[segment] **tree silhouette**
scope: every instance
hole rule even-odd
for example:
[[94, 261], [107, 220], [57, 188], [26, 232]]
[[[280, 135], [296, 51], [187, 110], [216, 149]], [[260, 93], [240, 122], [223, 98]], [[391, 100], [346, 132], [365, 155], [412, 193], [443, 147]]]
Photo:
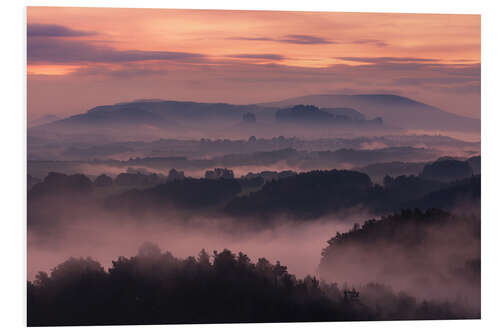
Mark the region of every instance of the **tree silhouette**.
[[[33, 326], [194, 323], [275, 322], [394, 319], [405, 318], [419, 319], [428, 318], [455, 318], [467, 316], [437, 303], [414, 304], [404, 315], [391, 308], [392, 317], [385, 312], [377, 312], [370, 299], [363, 299], [363, 290], [357, 291], [350, 290], [344, 295], [349, 295], [346, 300], [341, 297], [342, 291], [334, 284], [321, 283], [314, 277], [299, 279], [287, 272], [287, 268], [278, 262], [274, 265], [264, 258], [260, 258], [255, 265], [244, 252], [237, 255], [227, 249], [213, 253], [212, 261], [205, 250], [201, 250], [197, 258], [191, 257], [180, 259], [174, 257], [168, 252], [163, 252], [154, 243], [144, 243], [135, 257], [118, 257], [107, 271], [97, 262], [89, 258], [72, 258], [55, 267], [50, 274], [39, 273], [33, 282], [28, 282], [28, 325]], [[376, 292], [374, 303], [381, 304], [381, 297], [401, 300], [398, 295]]]

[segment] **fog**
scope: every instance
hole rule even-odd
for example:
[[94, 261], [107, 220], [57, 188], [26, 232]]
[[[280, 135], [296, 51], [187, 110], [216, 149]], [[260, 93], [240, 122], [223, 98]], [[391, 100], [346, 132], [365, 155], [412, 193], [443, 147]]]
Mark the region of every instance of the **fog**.
[[[419, 318], [415, 313], [408, 317], [393, 315], [394, 308], [403, 311], [405, 298], [400, 292], [407, 293], [419, 301], [451, 302], [465, 308], [455, 311], [461, 315], [471, 310], [472, 318], [480, 314], [480, 238], [470, 232], [466, 223], [433, 226], [422, 232], [427, 236], [415, 244], [406, 242], [423, 230], [406, 230], [398, 240], [390, 233], [372, 243], [370, 238], [359, 244], [355, 242], [340, 247], [325, 261], [323, 251], [329, 247], [329, 240], [378, 214], [391, 213], [410, 203], [412, 208], [441, 208], [460, 215], [479, 213], [476, 181], [458, 182], [460, 178], [480, 174], [480, 157], [468, 159], [481, 151], [475, 137], [449, 133], [449, 137], [420, 132], [416, 135], [395, 129], [366, 127], [349, 130], [339, 127], [332, 131], [321, 127], [302, 130], [294, 126], [268, 126], [241, 124], [217, 133], [215, 124], [207, 124], [202, 133], [193, 127], [175, 129], [124, 131], [117, 128], [93, 138], [87, 127], [63, 137], [34, 137], [28, 141], [28, 174], [41, 186], [31, 185], [28, 196], [27, 280], [34, 281], [39, 271], [48, 272], [71, 257], [94, 258], [107, 269], [121, 256], [133, 257], [144, 242], [151, 242], [178, 258], [196, 257], [203, 248], [210, 254], [227, 249], [234, 253], [243, 252], [255, 263], [260, 257], [287, 266], [289, 272], [299, 278], [312, 275], [327, 283], [337, 283], [341, 289], [355, 287], [360, 293], [361, 301], [374, 309], [383, 308], [387, 318]], [[459, 173], [456, 184], [442, 175], [454, 172], [454, 168], [435, 173], [438, 180], [424, 179], [422, 174], [427, 165], [449, 156], [477, 171]], [[262, 186], [262, 182], [252, 182], [244, 175], [266, 171], [287, 171], [306, 172], [298, 176], [285, 176], [273, 186]], [[206, 171], [219, 167], [230, 169], [236, 179], [203, 179]], [[147, 178], [149, 173], [163, 174], [153, 180], [116, 181], [119, 173], [138, 173]], [[190, 177], [179, 182], [167, 180], [166, 176], [172, 168]], [[106, 185], [93, 184], [94, 178], [103, 173], [116, 178]], [[48, 182], [40, 180], [50, 172], [59, 172], [67, 175], [83, 173], [70, 179], [60, 175]], [[357, 176], [325, 170], [362, 169], [362, 173]], [[477, 199], [451, 207], [463, 195]], [[407, 177], [383, 181], [386, 175]], [[88, 138], [87, 142], [79, 141], [82, 134]], [[288, 193], [303, 194], [288, 197]]]
[[406, 133], [410, 135], [438, 135], [447, 136], [459, 140], [474, 142], [479, 142], [481, 139], [481, 131], [461, 131], [439, 130], [440, 131], [432, 130], [433, 131], [427, 130], [407, 130]]
[[479, 219], [454, 217], [451, 223], [439, 220], [431, 225], [417, 227], [419, 222], [397, 230], [392, 229], [390, 239], [379, 237], [375, 240], [353, 241], [332, 247], [328, 255], [321, 264], [320, 277], [328, 281], [347, 284], [353, 286], [361, 286], [371, 283], [379, 283], [389, 286], [396, 292], [403, 291], [422, 299], [456, 301], [479, 312], [480, 306], [480, 230]]
[[[302, 225], [284, 220], [276, 221], [276, 226], [258, 230], [227, 218], [192, 218], [173, 216], [166, 218], [170, 223], [148, 218], [138, 221], [131, 218], [104, 218], [95, 213], [95, 217], [72, 221], [56, 232], [42, 233], [33, 228], [28, 231], [28, 280], [33, 280], [39, 271], [47, 272], [70, 257], [91, 257], [101, 263], [106, 269], [120, 256], [135, 256], [142, 243], [151, 242], [179, 258], [197, 255], [202, 248], [210, 254], [227, 248], [236, 253], [240, 251], [248, 255], [253, 262], [263, 257], [274, 263], [279, 260], [281, 264], [287, 266], [289, 272], [301, 278], [311, 274], [326, 282], [334, 282], [343, 288], [354, 287], [363, 292], [362, 299], [369, 303], [375, 299], [383, 303], [381, 291], [374, 291], [370, 284], [376, 283], [386, 286], [396, 295], [400, 292], [408, 293], [420, 301], [427, 300], [451, 302], [476, 313], [480, 312], [480, 282], [477, 274], [467, 263], [480, 258], [480, 241], [465, 222], [459, 221], [454, 225], [438, 225], [427, 228], [425, 240], [416, 246], [410, 246], [404, 241], [405, 233], [412, 232], [406, 237], [412, 238], [417, 231], [405, 231], [399, 241], [378, 240], [373, 243], [352, 244], [339, 248], [333, 260], [320, 268], [321, 252], [328, 246], [327, 241], [339, 233], [349, 232], [355, 223], [362, 223], [371, 217], [366, 214], [343, 216], [328, 216]], [[387, 310], [393, 305], [387, 304]], [[370, 295], [375, 292], [378, 296]]]
[[326, 217], [304, 225], [280, 223], [275, 227], [263, 230], [251, 230], [241, 231], [241, 221], [237, 232], [231, 225], [235, 222], [228, 219], [196, 218], [189, 222], [189, 226], [183, 226], [184, 221], [173, 221], [167, 224], [152, 220], [139, 223], [131, 219], [122, 219], [115, 221], [97, 219], [89, 219], [74, 221], [66, 225], [63, 232], [42, 233], [32, 229], [28, 231], [28, 280], [32, 280], [39, 270], [49, 272], [52, 268], [70, 257], [91, 257], [99, 261], [107, 268], [120, 256], [135, 256], [140, 245], [147, 241], [154, 242], [177, 257], [183, 258], [197, 255], [202, 248], [211, 253], [215, 250], [229, 249], [234, 252], [243, 252], [253, 260], [263, 257], [273, 262], [277, 260], [288, 267], [289, 272], [303, 278], [306, 274], [315, 275], [320, 259], [321, 250], [327, 245], [326, 241], [338, 232], [346, 231], [355, 223], [365, 220], [368, 216], [360, 214], [356, 217]]

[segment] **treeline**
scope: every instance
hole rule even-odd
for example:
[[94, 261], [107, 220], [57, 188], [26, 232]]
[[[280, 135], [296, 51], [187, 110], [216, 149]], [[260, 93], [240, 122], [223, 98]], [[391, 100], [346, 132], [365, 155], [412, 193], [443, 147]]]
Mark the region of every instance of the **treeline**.
[[237, 197], [230, 201], [225, 208], [225, 213], [236, 216], [250, 216], [268, 219], [282, 215], [293, 218], [303, 219], [320, 217], [324, 215], [359, 208], [378, 214], [386, 214], [406, 208], [436, 208], [451, 209], [455, 206], [465, 203], [478, 206], [480, 202], [480, 176], [474, 176], [470, 178], [446, 183], [417, 176], [401, 176], [394, 178], [387, 176], [383, 185], [373, 184], [367, 175], [356, 171], [336, 170], [329, 171], [316, 171], [301, 173], [296, 176], [269, 182], [264, 185], [261, 190]]
[[361, 226], [357, 224], [348, 232], [338, 233], [328, 241], [328, 245], [322, 252], [319, 273], [322, 278], [338, 281], [350, 281], [354, 283], [362, 283], [368, 280], [380, 283], [386, 283], [400, 290], [404, 290], [422, 297], [429, 297], [454, 299], [459, 297], [472, 309], [478, 313], [480, 308], [481, 266], [481, 224], [479, 216], [469, 215], [457, 215], [437, 209], [423, 210], [406, 210], [377, 219], [368, 220]]
[[178, 259], [151, 243], [144, 243], [137, 255], [129, 258], [119, 257], [107, 271], [96, 261], [90, 258], [71, 258], [54, 268], [50, 274], [40, 272], [32, 282], [27, 282], [28, 326], [91, 325], [203, 323], [233, 323], [362, 320], [407, 319], [441, 319], [466, 318], [470, 315], [450, 303], [438, 302], [421, 302], [406, 294], [394, 294], [389, 288], [371, 283], [358, 291], [353, 289], [342, 290], [335, 284], [320, 283], [314, 276], [298, 279], [287, 271], [287, 267], [277, 262], [273, 264], [263, 258], [254, 263], [244, 253], [235, 254], [228, 250], [216, 252], [210, 257], [203, 249], [197, 258]]
[[424, 211], [417, 209], [407, 209], [397, 213], [385, 216], [379, 219], [372, 219], [365, 221], [363, 225], [355, 224], [350, 231], [343, 233], [338, 233], [328, 241], [329, 246], [322, 252], [322, 256], [327, 259], [330, 254], [345, 246], [355, 244], [362, 244], [365, 246], [378, 243], [380, 241], [394, 242], [406, 247], [409, 247], [421, 244], [429, 234], [425, 232], [428, 227], [443, 226], [449, 225], [454, 226], [459, 226], [458, 219], [468, 227], [468, 232], [472, 238], [480, 239], [480, 219], [476, 216], [463, 216], [459, 217], [443, 210], [437, 209], [431, 209]]
[[280, 109], [276, 111], [275, 116], [277, 121], [291, 123], [312, 125], [310, 124], [323, 125], [356, 125], [383, 125], [383, 120], [380, 116], [372, 120], [367, 120], [365, 116], [354, 109], [350, 108], [337, 108], [321, 109], [313, 105], [304, 105], [300, 104], [289, 108]]
[[353, 167], [361, 167], [367, 164], [398, 161], [416, 162], [434, 160], [439, 156], [437, 151], [421, 148], [416, 148], [409, 146], [400, 146], [372, 149], [357, 149], [349, 148], [312, 150], [306, 146], [301, 150], [289, 147], [283, 148], [278, 144], [270, 150], [245, 152], [244, 150], [222, 155], [209, 155], [199, 154], [190, 158], [183, 156], [157, 157], [137, 157], [122, 161], [109, 159], [104, 160], [60, 161], [29, 161], [28, 171], [34, 175], [39, 175], [49, 171], [69, 172], [66, 170], [81, 170], [91, 165], [94, 169], [123, 168], [143, 168], [157, 170], [167, 170], [172, 168], [190, 171], [200, 171], [220, 167], [227, 168], [250, 167], [273, 168], [277, 163], [290, 169], [308, 170], [317, 169], [330, 169], [347, 164]]
[[390, 176], [394, 178], [403, 175], [418, 175], [426, 179], [435, 180], [443, 182], [453, 181], [468, 178], [472, 176], [481, 174], [481, 156], [476, 156], [463, 160], [447, 157], [440, 157], [437, 161], [429, 163], [423, 162], [393, 162], [369, 164], [363, 167], [354, 170], [368, 174], [374, 182], [381, 183], [385, 176]]
[[[283, 217], [296, 221], [303, 221], [320, 217], [328, 214], [347, 213], [361, 208], [376, 214], [385, 214], [408, 208], [434, 208], [451, 209], [457, 206], [479, 209], [481, 190], [480, 175], [457, 181], [443, 182], [418, 176], [385, 177], [383, 185], [373, 184], [367, 175], [356, 171], [340, 170], [314, 171], [297, 174], [291, 172], [287, 173], [256, 174], [237, 179], [218, 178], [212, 179], [200, 179], [184, 177], [177, 171], [176, 179], [148, 188], [95, 193], [96, 185], [85, 175], [65, 175], [51, 172], [43, 182], [35, 185], [28, 193], [28, 221], [30, 225], [55, 224], [65, 212], [65, 218], [72, 220], [71, 216], [77, 214], [81, 217], [99, 210], [118, 214], [131, 213], [138, 218], [143, 214], [161, 215], [173, 210], [189, 215], [207, 213], [240, 218], [247, 217], [255, 220], [254, 225], [262, 227], [273, 223]], [[96, 181], [104, 182], [99, 177]]]
[[337, 211], [343, 208], [348, 208], [364, 202], [368, 199], [368, 194], [373, 185], [370, 179], [367, 175], [358, 172], [343, 170], [332, 170], [330, 171], [314, 171], [306, 173], [301, 173], [294, 177], [290, 177], [266, 183], [260, 191], [250, 193], [246, 196], [235, 197], [224, 209], [228, 214], [243, 216], [250, 215], [262, 217], [270, 217], [276, 214], [287, 215], [300, 218], [311, 218], [318, 217], [327, 213]]
[[221, 205], [233, 198], [242, 190], [240, 183], [234, 179], [203, 179], [188, 178], [181, 180], [177, 180], [167, 183], [161, 184], [152, 188], [143, 190], [132, 190], [107, 198], [104, 202], [105, 207], [109, 209], [128, 210], [132, 213], [137, 214], [148, 210], [160, 212], [166, 209], [187, 209], [194, 210], [207, 209]]
[[[168, 176], [158, 173], [151, 173], [144, 169], [138, 169], [128, 168], [127, 172], [120, 173], [114, 178], [105, 174], [101, 174], [93, 180], [87, 176], [80, 174], [67, 175], [63, 173], [55, 172], [49, 172], [47, 176], [42, 180], [33, 177], [28, 174], [28, 189], [31, 193], [51, 191], [55, 193], [57, 190], [62, 191], [74, 189], [79, 190], [79, 185], [83, 186], [83, 182], [88, 183], [86, 186], [92, 189], [97, 188], [105, 188], [115, 186], [125, 188], [143, 188], [152, 187], [166, 182], [185, 178], [183, 172], [171, 169]], [[81, 178], [78, 182], [77, 177]]]
[[[93, 143], [72, 141], [68, 143], [61, 142], [64, 148], [61, 152], [61, 146], [55, 147], [48, 142], [41, 142], [39, 137], [35, 142], [28, 140], [29, 159], [30, 169], [47, 170], [47, 168], [61, 172], [70, 172], [67, 167], [79, 160], [86, 163], [105, 164], [109, 163], [123, 167], [119, 161], [111, 158], [119, 154], [124, 158], [143, 156], [163, 156], [162, 152], [168, 151], [171, 156], [184, 156], [184, 159], [195, 159], [200, 157], [240, 153], [247, 153], [277, 150], [291, 148], [301, 151], [337, 150], [342, 148], [363, 149], [375, 143], [387, 147], [424, 145], [429, 149], [436, 149], [443, 152], [452, 150], [471, 151], [480, 151], [480, 143], [462, 141], [443, 136], [413, 135], [402, 136], [392, 135], [376, 137], [368, 136], [345, 138], [302, 139], [295, 137], [274, 136], [269, 138], [257, 137], [249, 133], [249, 138], [245, 140], [223, 139], [201, 139], [193, 140], [161, 139], [153, 141], [137, 141]], [[325, 111], [339, 113], [346, 113], [349, 117], [363, 122], [364, 117], [347, 108], [326, 109]], [[65, 161], [56, 162], [49, 159], [61, 159]]]

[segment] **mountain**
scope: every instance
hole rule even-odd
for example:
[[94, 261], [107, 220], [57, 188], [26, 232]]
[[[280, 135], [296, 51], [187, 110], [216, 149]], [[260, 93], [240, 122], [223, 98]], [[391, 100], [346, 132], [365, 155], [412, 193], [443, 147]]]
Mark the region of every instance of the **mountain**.
[[120, 103], [112, 105], [97, 106], [89, 110], [85, 113], [76, 115], [57, 121], [51, 124], [64, 125], [84, 125], [88, 124], [97, 125], [124, 123], [137, 124], [166, 125], [170, 125], [175, 124], [180, 121], [219, 120], [223, 119], [236, 121], [241, 119], [243, 115], [249, 112], [261, 111], [267, 108], [251, 105], [236, 105], [221, 103], [202, 103], [190, 102], [149, 100], [147, 101], [136, 101], [128, 103]]
[[463, 211], [468, 214], [480, 214], [481, 192], [481, 175], [471, 177], [452, 182], [443, 188], [439, 190], [431, 192], [415, 200], [411, 200], [401, 205], [403, 208], [418, 207], [422, 209], [432, 208], [436, 207], [444, 209], [452, 209], [458, 211]]
[[425, 162], [406, 162], [392, 161], [390, 162], [373, 163], [364, 166], [360, 168], [356, 168], [355, 170], [366, 174], [373, 180], [380, 183], [382, 182], [385, 176], [397, 177], [403, 175], [419, 175], [426, 164]]
[[[169, 135], [173, 137], [208, 137], [231, 131], [236, 135], [254, 135], [256, 131], [270, 135], [300, 135], [308, 135], [309, 126], [303, 126], [302, 117], [299, 123], [301, 132], [297, 132], [296, 124], [287, 124], [277, 121], [277, 114], [284, 109], [299, 105], [314, 106], [316, 112], [307, 112], [306, 119], [315, 114], [316, 123], [329, 125], [333, 122], [324, 119], [334, 119], [334, 123], [355, 125], [364, 124], [372, 124], [381, 125], [383, 120], [384, 128], [400, 128], [424, 130], [457, 131], [480, 131], [480, 120], [462, 117], [404, 97], [393, 95], [310, 95], [273, 103], [261, 104], [238, 105], [223, 103], [206, 103], [158, 100], [142, 100], [95, 107], [84, 113], [38, 126], [30, 127], [29, 135], [38, 136], [52, 136], [59, 140], [63, 137], [67, 143], [74, 136], [93, 137], [99, 142], [98, 136], [105, 136], [113, 138], [119, 137], [123, 140], [144, 140]], [[242, 128], [237, 125], [242, 123], [243, 115], [254, 114], [256, 121]]]
[[320, 108], [351, 108], [355, 109], [369, 118], [383, 117], [385, 123], [395, 126], [411, 129], [440, 130], [473, 131], [480, 131], [480, 120], [461, 116], [444, 111], [440, 109], [408, 98], [396, 95], [374, 94], [360, 94], [356, 95], [336, 94], [323, 94], [321, 95], [310, 95], [282, 100], [282, 101], [260, 104], [261, 106], [282, 108], [289, 107], [299, 104], [305, 104], [314, 105]]
[[456, 299], [461, 296], [467, 299], [467, 304], [479, 307], [480, 303], [481, 259], [481, 223], [480, 218], [468, 215], [464, 216], [452, 214], [438, 209], [430, 209], [424, 212], [420, 210], [405, 210], [400, 213], [366, 221], [362, 226], [357, 224], [348, 232], [338, 233], [328, 241], [328, 245], [323, 251], [318, 271], [321, 278], [327, 281], [336, 281], [340, 284], [347, 280], [354, 285], [363, 285], [371, 282], [388, 285], [396, 290], [412, 294], [418, 293], [419, 297], [431, 299]]
[[352, 108], [346, 108], [341, 107], [337, 108], [324, 108], [321, 110], [337, 116], [344, 116], [354, 120], [361, 121], [366, 120], [366, 118], [363, 114]]
[[38, 117], [33, 118], [35, 119], [31, 119], [31, 117], [28, 117], [28, 127], [31, 127], [45, 124], [49, 123], [54, 122], [61, 119], [61, 118], [55, 115], [51, 114], [48, 114]]
[[[231, 129], [236, 133], [242, 131], [234, 125], [240, 124], [244, 114], [252, 113], [256, 115], [257, 122], [268, 121], [274, 121], [274, 113], [276, 109], [252, 105], [236, 105], [221, 103], [203, 103], [174, 101], [143, 100], [137, 101], [98, 106], [91, 109], [86, 112], [39, 126], [29, 128], [29, 135], [33, 137], [66, 142], [86, 142], [95, 144], [100, 142], [133, 141], [148, 141], [165, 137], [177, 138], [181, 137], [186, 138], [212, 137]], [[254, 135], [253, 126], [248, 126], [246, 135]]]
[[322, 125], [329, 124], [344, 124], [342, 125], [351, 124], [356, 125], [367, 124], [382, 125], [382, 119], [380, 118], [370, 121], [366, 120], [364, 115], [351, 108], [340, 108], [320, 109], [313, 105], [296, 105], [290, 108], [279, 109], [276, 113], [276, 120], [279, 122], [283, 122], [303, 124], [318, 124]]

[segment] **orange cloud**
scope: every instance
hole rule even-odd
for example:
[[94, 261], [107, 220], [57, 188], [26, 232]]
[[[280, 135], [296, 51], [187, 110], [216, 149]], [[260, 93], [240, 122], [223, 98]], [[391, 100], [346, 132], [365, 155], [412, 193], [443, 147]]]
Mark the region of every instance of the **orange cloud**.
[[[108, 98], [110, 102], [129, 96], [162, 98], [243, 102], [257, 102], [296, 95], [346, 89], [370, 90], [377, 89], [399, 91], [404, 88], [404, 92], [438, 106], [454, 108], [451, 112], [478, 114], [477, 88], [480, 83], [480, 15], [448, 15], [414, 14], [311, 12], [144, 9], [48, 7], [27, 7], [27, 22], [34, 29], [28, 39], [28, 81], [45, 93], [32, 92], [30, 105], [53, 107], [50, 102], [51, 86], [55, 96], [64, 84], [68, 96], [89, 88], [82, 86], [99, 82], [100, 90], [87, 94], [86, 104], [95, 105]], [[67, 105], [79, 100], [74, 97]], [[76, 110], [75, 105], [64, 109]], [[442, 82], [453, 82], [451, 87]], [[121, 82], [125, 76], [128, 82]]]

